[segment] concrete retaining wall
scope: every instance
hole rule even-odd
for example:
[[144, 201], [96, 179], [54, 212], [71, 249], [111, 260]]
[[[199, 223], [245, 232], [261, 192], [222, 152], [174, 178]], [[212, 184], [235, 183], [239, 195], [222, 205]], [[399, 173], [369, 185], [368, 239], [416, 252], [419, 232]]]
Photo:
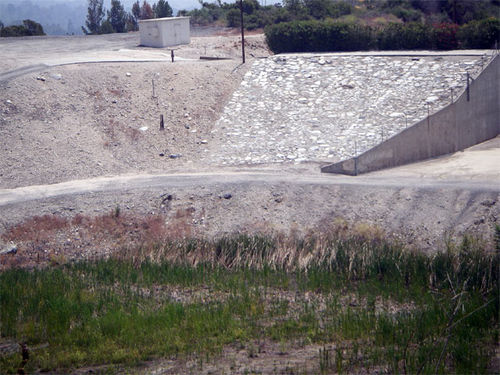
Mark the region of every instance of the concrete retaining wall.
[[453, 103], [375, 147], [354, 158], [320, 168], [322, 172], [355, 175], [415, 162], [458, 151], [495, 137], [500, 133], [500, 58], [497, 54], [477, 79], [470, 83], [469, 100], [466, 91]]

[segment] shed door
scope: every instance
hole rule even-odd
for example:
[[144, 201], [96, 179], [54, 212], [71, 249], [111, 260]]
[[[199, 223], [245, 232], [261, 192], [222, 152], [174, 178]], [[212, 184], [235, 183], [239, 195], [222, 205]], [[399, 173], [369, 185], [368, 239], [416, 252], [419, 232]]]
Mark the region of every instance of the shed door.
[[175, 23], [174, 26], [174, 39], [176, 44], [178, 44], [180, 43], [182, 38], [181, 31], [181, 24], [177, 23]]

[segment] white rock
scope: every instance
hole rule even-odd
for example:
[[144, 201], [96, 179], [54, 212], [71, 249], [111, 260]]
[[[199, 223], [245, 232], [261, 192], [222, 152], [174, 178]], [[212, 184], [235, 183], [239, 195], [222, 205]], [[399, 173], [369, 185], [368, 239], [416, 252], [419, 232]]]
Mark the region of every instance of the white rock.
[[130, 72], [126, 72], [126, 76], [129, 77], [131, 77], [132, 74]]

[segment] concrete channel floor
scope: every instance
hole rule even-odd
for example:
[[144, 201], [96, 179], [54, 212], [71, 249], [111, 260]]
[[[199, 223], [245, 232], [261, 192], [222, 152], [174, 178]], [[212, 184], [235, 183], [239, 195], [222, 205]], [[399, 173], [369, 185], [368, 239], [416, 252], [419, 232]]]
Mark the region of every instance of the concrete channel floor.
[[366, 176], [389, 178], [387, 177], [400, 178], [416, 178], [438, 180], [446, 180], [451, 181], [455, 180], [466, 181], [487, 181], [490, 183], [497, 183], [500, 190], [500, 136], [497, 137], [461, 151], [424, 161], [384, 170], [370, 173]]

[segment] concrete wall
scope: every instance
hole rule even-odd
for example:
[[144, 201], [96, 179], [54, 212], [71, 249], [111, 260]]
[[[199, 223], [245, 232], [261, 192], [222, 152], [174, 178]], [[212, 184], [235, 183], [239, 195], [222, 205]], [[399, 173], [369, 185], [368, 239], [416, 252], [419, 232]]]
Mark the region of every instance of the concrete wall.
[[406, 164], [423, 160], [449, 153], [455, 152], [495, 137], [500, 133], [500, 57], [497, 55], [477, 78], [470, 85], [470, 100], [468, 101], [466, 91], [453, 103], [375, 147], [354, 158], [320, 168], [322, 172], [354, 175]]
[[151, 47], [159, 47], [159, 48], [178, 45], [181, 44], [190, 44], [190, 28], [189, 17], [169, 17], [167, 18], [162, 18], [139, 21], [140, 41], [140, 45]]

